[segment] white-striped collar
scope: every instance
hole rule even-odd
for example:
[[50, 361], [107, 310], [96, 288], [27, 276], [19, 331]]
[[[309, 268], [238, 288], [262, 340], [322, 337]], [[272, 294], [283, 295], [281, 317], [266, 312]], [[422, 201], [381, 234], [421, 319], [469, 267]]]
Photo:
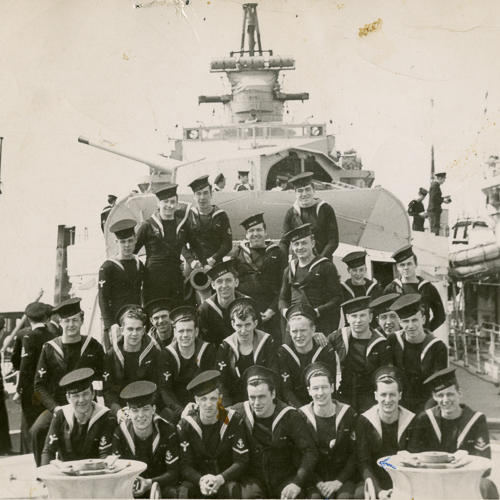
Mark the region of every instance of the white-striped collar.
[[[400, 440], [402, 435], [407, 428], [411, 422], [415, 415], [413, 413], [401, 406], [399, 406], [398, 429], [398, 441]], [[374, 405], [374, 406], [362, 414], [373, 426], [377, 431], [377, 432], [382, 440], [382, 427], [381, 420], [379, 414], [379, 410], [378, 405]]]

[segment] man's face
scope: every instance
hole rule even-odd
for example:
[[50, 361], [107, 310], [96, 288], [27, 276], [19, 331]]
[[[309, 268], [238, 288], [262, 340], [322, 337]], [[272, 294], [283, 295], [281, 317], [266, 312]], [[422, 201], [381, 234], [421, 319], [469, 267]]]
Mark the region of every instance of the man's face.
[[261, 384], [257, 386], [248, 385], [247, 388], [250, 407], [251, 407], [257, 417], [265, 418], [271, 416], [274, 410], [274, 405], [273, 401], [276, 395], [276, 391], [270, 391], [269, 387], [265, 384]]
[[439, 406], [441, 411], [444, 418], [449, 418], [454, 416], [458, 412], [460, 405], [461, 392], [453, 385], [437, 392], [433, 392], [433, 397], [436, 402]]
[[445, 184], [443, 183], [447, 180], [446, 179], [445, 177], [437, 177], [437, 179], [436, 177], [437, 181], [440, 185]]
[[307, 348], [308, 346], [312, 345], [312, 337], [315, 331], [315, 326], [311, 320], [303, 316], [296, 316], [292, 317], [288, 324], [289, 325], [290, 335], [294, 344], [296, 348], [301, 349]]
[[83, 323], [83, 320], [80, 312], [78, 314], [71, 316], [67, 318], [62, 318], [60, 323], [63, 331], [63, 335], [70, 337], [74, 337], [80, 334]]
[[89, 387], [83, 391], [76, 393], [67, 394], [67, 399], [69, 403], [73, 408], [77, 416], [83, 417], [92, 413], [93, 407], [92, 403], [93, 401], [93, 390]]
[[194, 199], [196, 204], [198, 208], [205, 209], [210, 208], [211, 206], [212, 193], [210, 187], [208, 186], [204, 188], [195, 192], [194, 193]]
[[215, 390], [205, 395], [201, 396], [196, 396], [195, 399], [196, 404], [199, 406], [200, 414], [202, 416], [207, 420], [211, 420], [216, 417], [218, 409], [217, 404], [219, 400], [220, 393], [219, 389], [215, 389]]
[[366, 309], [345, 315], [349, 324], [353, 332], [360, 334], [367, 332], [369, 330], [369, 326], [372, 319], [372, 313], [369, 309]]
[[388, 383], [381, 382], [377, 382], [377, 389], [375, 392], [375, 398], [378, 404], [379, 411], [387, 415], [393, 415], [398, 409], [399, 402], [401, 399], [402, 395], [396, 382]]
[[251, 248], [265, 248], [265, 243], [267, 236], [267, 232], [265, 228], [263, 223], [261, 223], [248, 229], [246, 233], [246, 238], [249, 242]]
[[233, 328], [237, 334], [240, 341], [245, 342], [249, 341], [253, 339], [253, 334], [258, 324], [258, 320], [253, 320], [252, 316], [249, 315], [243, 320], [234, 315], [231, 322]]
[[239, 281], [230, 271], [218, 277], [215, 281], [212, 282], [212, 286], [216, 293], [219, 299], [228, 299], [233, 297], [235, 290], [239, 283]]
[[198, 332], [198, 328], [196, 328], [193, 320], [188, 320], [186, 321], [178, 321], [174, 326], [174, 330], [175, 338], [180, 347], [184, 348], [188, 348], [194, 345]]
[[366, 275], [367, 269], [366, 265], [364, 265], [354, 268], [348, 268], [348, 271], [350, 275], [352, 280], [355, 282], [360, 281], [364, 279]]
[[219, 182], [218, 183], [219, 186], [222, 190], [226, 185], [226, 178], [224, 178]]
[[407, 259], [397, 264], [397, 268], [400, 274], [403, 278], [414, 278], [416, 274], [416, 269], [417, 267], [415, 263], [413, 255]]
[[420, 343], [425, 338], [424, 323], [424, 318], [421, 312], [419, 311], [414, 315], [404, 319], [400, 319], [400, 323], [403, 329], [407, 339], [411, 343]]
[[383, 330], [387, 334], [394, 333], [400, 330], [399, 318], [397, 314], [393, 311], [387, 311], [389, 312], [379, 314], [377, 320], [379, 325]]
[[291, 242], [291, 248], [293, 253], [299, 258], [305, 259], [309, 258], [314, 255], [314, 241], [313, 236], [307, 236], [307, 237]]
[[125, 347], [131, 348], [139, 346], [141, 344], [142, 338], [145, 332], [145, 328], [143, 322], [136, 318], [125, 317], [121, 329], [124, 339], [124, 343]]
[[244, 184], [248, 184], [249, 180], [249, 176], [247, 175], [238, 175], [240, 183]]
[[117, 244], [120, 254], [126, 259], [132, 258], [136, 242], [136, 237], [135, 235], [128, 238], [122, 239], [117, 239], [115, 240]]
[[177, 198], [178, 197], [174, 196], [167, 199], [159, 201], [158, 205], [160, 213], [160, 217], [163, 219], [173, 219], [175, 211], [177, 207]]
[[154, 313], [151, 317], [151, 321], [153, 325], [159, 333], [168, 333], [171, 328], [171, 322], [169, 316], [169, 310], [162, 310]]
[[129, 407], [129, 413], [134, 429], [142, 431], [148, 429], [152, 425], [153, 419], [156, 409], [155, 405], [148, 404], [144, 406], [138, 407]]
[[327, 406], [332, 400], [335, 389], [334, 385], [330, 383], [328, 377], [324, 376], [312, 376], [309, 381], [308, 392], [312, 399], [315, 405], [320, 406]]
[[315, 190], [312, 184], [303, 187], [297, 188], [295, 191], [296, 197], [299, 207], [304, 208], [314, 205], [315, 201], [314, 197], [315, 193]]

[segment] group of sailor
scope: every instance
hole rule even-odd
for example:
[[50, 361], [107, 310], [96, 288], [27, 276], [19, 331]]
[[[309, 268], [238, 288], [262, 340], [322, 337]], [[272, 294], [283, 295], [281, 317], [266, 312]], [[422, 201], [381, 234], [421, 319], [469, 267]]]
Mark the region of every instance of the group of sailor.
[[[148, 467], [134, 487], [134, 497], [148, 497], [153, 483], [158, 483], [165, 498], [363, 498], [363, 481], [370, 478], [380, 499], [391, 495], [391, 479], [376, 461], [401, 450], [454, 452], [462, 448], [475, 455], [490, 457], [489, 438], [484, 415], [460, 403], [461, 394], [453, 369], [448, 368], [447, 347], [431, 333], [446, 320], [443, 305], [435, 286], [416, 275], [417, 259], [410, 245], [396, 251], [393, 256], [400, 276], [385, 288], [366, 278], [365, 252], [353, 252], [344, 258], [351, 278], [342, 284], [331, 258], [340, 242], [334, 208], [316, 198], [311, 173], [302, 173], [288, 181], [296, 190], [296, 202], [286, 214], [281, 244], [268, 242], [264, 214], [255, 214], [241, 222], [247, 237], [234, 251], [228, 215], [212, 203], [212, 188], [206, 175], [192, 182], [194, 207], [179, 205], [174, 184], [157, 191], [158, 211], [135, 232], [135, 220], [117, 221], [110, 229], [117, 239], [118, 255], [106, 261], [99, 271], [99, 299], [104, 327], [103, 343], [81, 333], [84, 315], [78, 297], [64, 301], [51, 312], [60, 316], [61, 336], [45, 333], [46, 310], [31, 303], [26, 312], [33, 328], [22, 340], [22, 359], [33, 382], [22, 387], [23, 399], [41, 408], [29, 432], [37, 466], [46, 465], [57, 456], [61, 460], [100, 458], [113, 454], [147, 463]], [[184, 294], [182, 260], [189, 271], [204, 268], [215, 292], [197, 308]], [[96, 403], [92, 383], [102, 381], [104, 407]], [[496, 496], [494, 485], [483, 477], [482, 490], [488, 499]], [[145, 266], [135, 255], [143, 246], [147, 249]]]

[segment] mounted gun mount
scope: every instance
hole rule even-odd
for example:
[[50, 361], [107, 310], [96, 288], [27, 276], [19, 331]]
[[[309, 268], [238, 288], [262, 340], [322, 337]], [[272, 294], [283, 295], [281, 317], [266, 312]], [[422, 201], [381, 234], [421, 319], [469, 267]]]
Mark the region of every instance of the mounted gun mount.
[[[254, 122], [283, 122], [283, 105], [285, 101], [294, 100], [299, 100], [303, 101], [309, 99], [309, 93], [300, 93], [288, 94], [282, 92], [278, 80], [280, 70], [295, 70], [295, 63], [292, 56], [274, 56], [272, 50], [262, 50], [256, 3], [243, 4], [243, 25], [240, 51], [230, 52], [230, 57], [213, 59], [211, 63], [211, 73], [225, 72], [231, 85], [231, 95], [211, 96], [199, 96], [198, 103], [222, 103], [231, 119], [231, 123]], [[248, 36], [248, 49], [244, 50], [246, 32]], [[254, 49], [257, 42], [257, 51]]]

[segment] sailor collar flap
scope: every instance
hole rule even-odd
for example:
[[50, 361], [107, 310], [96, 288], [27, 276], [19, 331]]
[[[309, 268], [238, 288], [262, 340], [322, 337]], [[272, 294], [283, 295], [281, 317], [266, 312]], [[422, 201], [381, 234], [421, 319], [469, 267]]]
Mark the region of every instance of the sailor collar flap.
[[[88, 428], [89, 430], [96, 421], [103, 415], [110, 411], [107, 407], [102, 406], [96, 403], [93, 403], [93, 410], [92, 415], [88, 423]], [[74, 410], [72, 405], [69, 404], [62, 407], [62, 411], [65, 419], [69, 428], [70, 432], [73, 430], [75, 417], [74, 416]]]
[[[118, 260], [118, 256], [116, 256], [108, 259], [108, 261], [113, 263], [117, 266], [123, 271], [125, 271], [125, 269], [123, 265], [119, 259]], [[135, 260], [137, 270], [141, 269], [140, 268], [140, 260], [137, 255], [134, 254], [133, 256], [133, 260]]]
[[[297, 364], [299, 368], [301, 367], [301, 363], [299, 358], [290, 345], [286, 344], [282, 344], [282, 348], [289, 353], [292, 358]], [[320, 346], [318, 347], [317, 347], [310, 362], [311, 364], [315, 362], [319, 356], [323, 349], [324, 348]]]
[[[56, 354], [61, 360], [65, 362], [64, 353], [62, 346], [63, 342], [62, 341], [62, 337], [58, 337], [55, 339], [53, 339], [46, 343], [52, 346]], [[84, 336], [82, 334], [81, 339], [84, 340], [81, 348], [80, 355], [81, 357], [89, 345], [92, 338], [90, 335]]]
[[215, 302], [216, 298], [216, 294], [213, 295], [205, 300], [205, 304], [206, 303], [222, 318], [224, 317], [223, 311], [221, 309]]
[[[198, 367], [200, 367], [203, 355], [205, 351], [209, 345], [208, 343], [199, 339], [195, 339], [195, 347], [194, 354], [196, 357], [196, 362]], [[174, 341], [173, 343], [169, 344], [166, 348], [172, 355], [176, 362], [177, 369], [177, 373], [179, 373], [181, 368], [181, 355], [178, 349], [178, 344]]]
[[[270, 335], [267, 333], [256, 329], [254, 333], [253, 344], [253, 359], [255, 364], [257, 364], [258, 357], [263, 347]], [[238, 360], [240, 355], [239, 348], [239, 341], [238, 336], [236, 332], [233, 333], [222, 342], [226, 342], [229, 345], [235, 356], [236, 360]]]
[[[210, 213], [208, 214], [202, 214], [208, 217], [214, 218], [218, 215], [226, 212], [215, 205], [212, 205], [212, 209]], [[196, 217], [200, 217], [201, 215], [197, 207], [191, 206], [190, 205], [190, 209], [185, 212], [189, 213], [189, 211], [191, 211]]]
[[[303, 282], [295, 282], [300, 286], [304, 286], [311, 280], [313, 276], [312, 272], [315, 267], [320, 264], [324, 262], [328, 262], [328, 259], [325, 257], [316, 256], [307, 267], [308, 267], [308, 273], [302, 281]], [[297, 269], [298, 260], [293, 259], [290, 263], [290, 270], [292, 279], [295, 280]]]
[[[240, 242], [238, 246], [244, 253], [250, 256], [251, 254], [251, 250], [252, 250], [249, 246], [250, 242], [247, 240]], [[279, 245], [270, 241], [266, 240], [265, 254], [266, 253], [275, 248], [279, 248]]]
[[[421, 362], [422, 362], [432, 346], [440, 342], [440, 339], [436, 338], [433, 334], [427, 333], [422, 343], [423, 348], [421, 354]], [[402, 330], [395, 332], [396, 338], [400, 346], [402, 351], [404, 352], [404, 337], [403, 339], [404, 331]]]
[[[132, 421], [128, 420], [129, 421], [122, 421], [119, 426], [124, 436], [133, 455], [135, 456], [136, 452], [134, 440], [135, 433], [133, 429]], [[152, 445], [152, 453], [154, 454], [158, 447], [160, 440], [160, 433], [158, 423], [160, 421], [166, 421], [158, 415], [155, 414], [153, 417], [153, 433], [154, 437]]]
[[[178, 234], [186, 222], [191, 208], [191, 203], [179, 202], [183, 209], [175, 211], [174, 219], [176, 222], [176, 234]], [[152, 224], [156, 226], [163, 239], [165, 237], [163, 225], [159, 217], [159, 213], [157, 210], [151, 217]]]
[[[203, 434], [201, 426], [201, 420], [198, 413], [194, 416], [186, 416], [182, 419], [189, 424], [192, 428], [199, 436], [202, 441], [203, 437]], [[235, 414], [235, 410], [231, 409], [227, 413], [226, 419], [221, 426], [220, 433], [220, 437], [221, 443], [224, 436]]]
[[[322, 206], [327, 203], [326, 202], [317, 198], [315, 198], [316, 214], [318, 216], [319, 216], [319, 212], [321, 207]], [[300, 218], [301, 212], [301, 208], [296, 200], [293, 204], [293, 209]]]
[[[336, 432], [338, 432], [339, 427], [342, 420], [344, 416], [350, 407], [349, 405], [341, 403], [337, 401], [335, 404], [335, 424]], [[314, 410], [314, 403], [312, 402], [308, 404], [300, 408], [300, 409], [305, 415], [315, 431], [317, 431], [317, 427], [315, 415]]]
[[[275, 411], [273, 415], [274, 417], [272, 425], [273, 441], [274, 439], [274, 432], [276, 427], [285, 415], [290, 411], [296, 411], [296, 409], [290, 406], [286, 405], [280, 401], [277, 401]], [[255, 417], [248, 401], [244, 401], [244, 406], [247, 423], [252, 431], [255, 423]]]
[[[152, 349], [157, 348], [156, 344], [152, 338], [147, 335], [143, 335], [141, 343], [141, 349], [139, 358], [138, 363], [140, 367], [143, 361]], [[114, 354], [119, 361], [123, 369], [124, 366], [124, 339], [122, 338], [119, 342], [116, 340], [116, 336], [113, 336], [113, 350]]]
[[[403, 434], [410, 424], [415, 416], [415, 414], [406, 409], [399, 405], [398, 432], [398, 441], [399, 443]], [[381, 420], [379, 414], [379, 409], [377, 404], [362, 414], [371, 424], [376, 430], [381, 440], [382, 438], [382, 427]]]
[[[376, 345], [381, 342], [386, 341], [386, 338], [381, 334], [375, 330], [371, 330], [371, 337], [370, 337], [366, 352], [366, 358], [370, 354], [374, 347]], [[346, 355], [348, 354], [349, 346], [349, 339], [352, 335], [350, 327], [342, 327], [341, 332], [344, 346]]]

